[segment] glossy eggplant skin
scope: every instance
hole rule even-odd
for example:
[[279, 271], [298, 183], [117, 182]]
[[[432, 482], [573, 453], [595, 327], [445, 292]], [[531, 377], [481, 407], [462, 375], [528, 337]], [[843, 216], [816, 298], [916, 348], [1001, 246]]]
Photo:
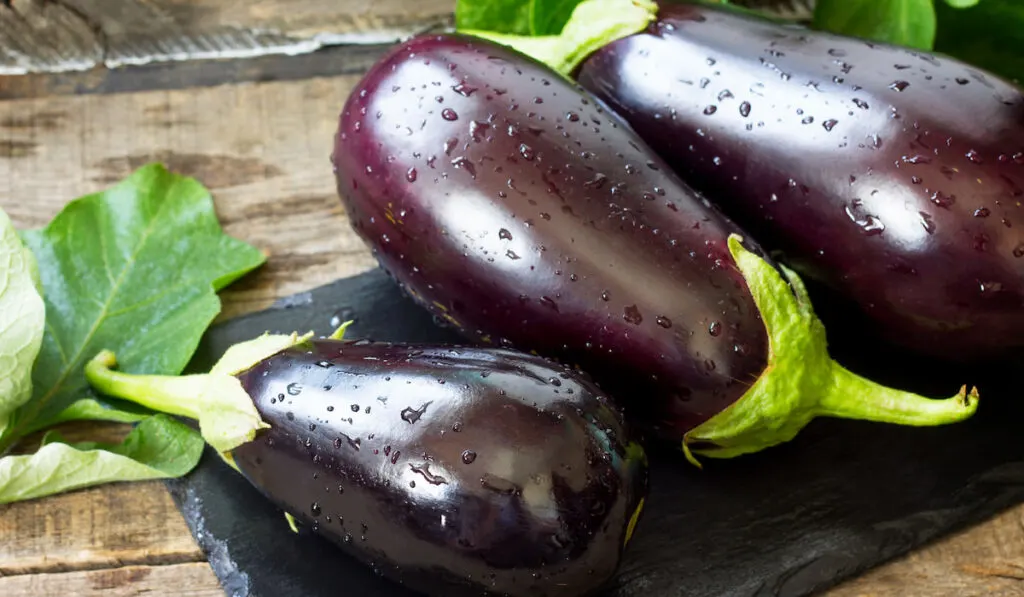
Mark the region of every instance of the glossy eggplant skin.
[[270, 429], [232, 453], [241, 472], [273, 502], [384, 575], [425, 594], [441, 596], [486, 595], [573, 597], [590, 593], [613, 576], [647, 490], [647, 465], [642, 448], [631, 441], [620, 415], [601, 391], [584, 377], [540, 357], [494, 348], [457, 348], [318, 340], [283, 351], [238, 376]]
[[706, 7], [665, 3], [647, 31], [611, 43], [589, 57], [574, 74], [580, 84], [614, 108], [680, 175], [772, 250], [780, 250], [795, 269], [855, 302], [886, 338], [928, 355], [957, 360], [988, 355], [1024, 344], [1024, 99], [1015, 86], [948, 58], [770, 23]]
[[733, 403], [764, 370], [767, 360], [767, 334], [758, 311], [726, 244], [729, 233], [742, 232], [689, 188], [617, 118], [569, 82], [521, 54], [480, 39], [447, 35], [415, 38], [384, 57], [353, 91], [341, 115], [334, 153], [338, 190], [355, 230], [372, 247], [380, 264], [420, 303], [472, 339], [538, 353], [584, 368], [626, 409], [628, 415], [672, 441]]

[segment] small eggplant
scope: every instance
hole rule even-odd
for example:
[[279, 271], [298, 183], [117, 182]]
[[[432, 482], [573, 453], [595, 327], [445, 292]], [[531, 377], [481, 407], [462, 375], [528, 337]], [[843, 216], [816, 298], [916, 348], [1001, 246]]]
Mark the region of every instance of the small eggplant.
[[[681, 176], [801, 274], [827, 286], [863, 312], [881, 337], [922, 354], [957, 361], [986, 358], [1024, 347], [1024, 96], [1018, 86], [950, 57], [780, 24], [710, 6], [664, 2], [647, 5], [651, 22], [633, 34], [587, 48], [579, 66], [562, 70], [616, 111]], [[568, 29], [583, 39], [602, 29], [599, 16], [616, 5], [642, 10], [631, 0], [620, 0], [595, 13], [584, 6]], [[566, 39], [564, 50], [578, 45]]]
[[383, 575], [424, 594], [440, 596], [574, 597], [591, 594], [612, 578], [640, 515], [647, 489], [647, 460], [609, 400], [587, 378], [543, 358], [502, 349], [403, 345], [278, 336], [265, 336], [232, 349], [210, 374], [181, 377], [134, 376], [114, 371], [114, 355], [102, 352], [87, 367], [87, 376], [97, 390], [160, 410], [199, 419], [203, 437], [272, 502]]
[[742, 231], [684, 183], [617, 116], [546, 67], [509, 48], [465, 35], [420, 36], [393, 49], [358, 84], [342, 110], [333, 157], [339, 192], [353, 226], [383, 266], [416, 301], [473, 340], [535, 352], [587, 370], [633, 419], [685, 450], [723, 458], [758, 450], [790, 439], [815, 416], [828, 415], [914, 425], [944, 424], [968, 418], [977, 406], [973, 393], [936, 401], [882, 387], [841, 367], [828, 356], [824, 332], [797, 278], [789, 284]]

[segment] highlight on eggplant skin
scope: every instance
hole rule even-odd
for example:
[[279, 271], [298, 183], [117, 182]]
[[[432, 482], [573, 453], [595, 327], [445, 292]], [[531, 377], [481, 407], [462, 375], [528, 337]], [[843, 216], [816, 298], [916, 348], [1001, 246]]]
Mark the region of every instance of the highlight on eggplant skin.
[[238, 376], [269, 428], [232, 452], [239, 470], [273, 502], [383, 575], [431, 596], [575, 597], [590, 594], [612, 579], [639, 515], [647, 489], [647, 464], [642, 447], [632, 442], [620, 415], [601, 391], [582, 375], [542, 358], [502, 349], [393, 345], [313, 340], [270, 357]]
[[643, 32], [610, 43], [587, 58], [574, 74], [578, 82], [620, 114], [684, 179], [706, 195], [771, 250], [781, 250], [783, 261], [856, 303], [887, 339], [921, 353], [953, 360], [980, 358], [1024, 346], [1024, 96], [1018, 87], [952, 58], [772, 23], [703, 6], [662, 2], [655, 21]]
[[[506, 48], [470, 36], [421, 36], [397, 47], [377, 63], [352, 92], [342, 112], [333, 157], [339, 193], [354, 228], [373, 250], [377, 260], [421, 305], [474, 340], [547, 355], [588, 371], [626, 410], [672, 443], [740, 398], [767, 366], [768, 342], [764, 323], [726, 244], [730, 234], [742, 232], [682, 182], [618, 118], [544, 66]], [[757, 244], [744, 235], [748, 249], [759, 252]]]

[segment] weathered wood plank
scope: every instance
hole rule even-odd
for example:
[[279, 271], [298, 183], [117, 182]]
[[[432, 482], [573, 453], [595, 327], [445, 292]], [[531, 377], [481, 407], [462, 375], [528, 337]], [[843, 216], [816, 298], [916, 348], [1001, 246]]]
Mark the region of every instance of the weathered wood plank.
[[211, 188], [225, 231], [269, 252], [268, 263], [255, 274], [229, 288], [224, 294], [226, 317], [268, 306], [275, 300], [375, 266], [371, 255], [351, 231], [337, 196], [329, 159], [338, 113], [356, 78], [348, 76], [285, 83], [233, 85], [191, 90], [96, 96], [71, 96], [0, 102], [0, 205], [19, 227], [43, 226], [69, 199], [108, 187], [148, 161], [161, 160], [174, 170], [195, 177]]
[[[35, 573], [108, 568], [134, 564], [176, 563], [206, 561], [161, 482], [146, 482], [130, 484], [117, 484], [74, 492], [43, 499], [17, 503], [0, 507], [0, 577], [13, 577]], [[0, 595], [11, 596], [8, 583], [0, 578]], [[35, 593], [41, 596], [58, 593]], [[78, 595], [71, 591], [63, 595]]]
[[[272, 54], [285, 55], [305, 54], [328, 46], [392, 42], [415, 33], [452, 25], [453, 0], [290, 0], [245, 2], [237, 0], [15, 0], [12, 10], [0, 8], [0, 74], [83, 71], [159, 62], [252, 57]], [[813, 0], [739, 0], [739, 4], [764, 7], [780, 17], [796, 19], [808, 17]]]
[[155, 63], [111, 69], [100, 68], [82, 72], [52, 73], [36, 73], [27, 75], [0, 77], [0, 100], [39, 98], [60, 95], [104, 94], [185, 89], [191, 87], [205, 87], [257, 81], [261, 82], [288, 81], [343, 75], [362, 74], [390, 48], [391, 44], [379, 45], [335, 46], [297, 57], [270, 55], [251, 58]]
[[1024, 506], [1019, 506], [991, 519], [985, 523], [958, 533], [848, 582], [828, 593], [827, 597], [966, 597], [970, 596], [1007, 597], [1024, 595]]
[[0, 6], [0, 74], [22, 74], [32, 72], [60, 72], [156, 62], [257, 56], [268, 54], [304, 54], [328, 45], [391, 42], [411, 34], [449, 23], [454, 0], [269, 0], [15, 0], [11, 9]]
[[170, 566], [132, 566], [110, 569], [0, 578], [0, 595], [7, 597], [47, 597], [51, 596], [98, 597], [126, 597], [144, 595], [156, 597], [173, 595], [177, 597], [224, 597], [224, 593], [209, 567], [204, 563], [188, 563]]

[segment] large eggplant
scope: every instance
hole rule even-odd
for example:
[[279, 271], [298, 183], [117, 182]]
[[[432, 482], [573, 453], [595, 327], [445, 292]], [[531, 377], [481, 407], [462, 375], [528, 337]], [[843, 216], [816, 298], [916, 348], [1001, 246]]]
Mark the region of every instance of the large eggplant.
[[339, 191], [356, 232], [369, 244], [382, 266], [421, 304], [474, 340], [539, 352], [587, 370], [620, 401], [630, 415], [665, 438], [701, 453], [724, 457], [757, 450], [790, 439], [815, 415], [834, 415], [917, 425], [939, 424], [967, 418], [977, 405], [964, 391], [947, 401], [931, 400], [882, 388], [845, 370], [827, 356], [824, 333], [796, 279], [796, 294], [744, 233], [686, 185], [612, 112], [541, 64], [500, 45], [460, 35], [421, 36], [392, 49], [357, 85], [342, 110], [333, 158]]
[[[927, 355], [957, 360], [983, 358], [1024, 346], [1024, 97], [1018, 87], [952, 58], [784, 25], [708, 6], [667, 2], [653, 7], [656, 17], [644, 30], [598, 47], [573, 73], [578, 82], [613, 108], [683, 177], [795, 269], [855, 303], [884, 337]], [[598, 26], [581, 11], [577, 29]]]
[[265, 336], [235, 348], [208, 374], [186, 377], [135, 376], [113, 371], [114, 356], [103, 352], [88, 367], [89, 380], [101, 391], [161, 410], [199, 419], [204, 436], [268, 499], [381, 574], [425, 594], [437, 596], [576, 597], [593, 593], [612, 578], [640, 515], [647, 489], [647, 461], [611, 402], [586, 378], [543, 358], [502, 349], [350, 342], [328, 339]]

